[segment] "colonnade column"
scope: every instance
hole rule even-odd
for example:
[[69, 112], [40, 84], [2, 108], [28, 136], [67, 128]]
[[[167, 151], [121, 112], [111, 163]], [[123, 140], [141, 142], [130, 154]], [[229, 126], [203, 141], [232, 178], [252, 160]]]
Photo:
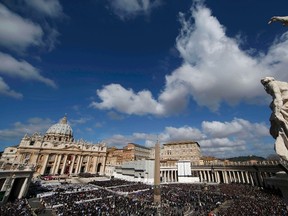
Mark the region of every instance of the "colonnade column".
[[226, 169], [223, 173], [224, 184], [225, 183], [229, 183], [228, 180], [227, 172]]
[[246, 181], [249, 185], [250, 183], [249, 176], [249, 172], [246, 171], [245, 173]]
[[241, 172], [241, 181], [242, 183], [246, 183], [245, 179], [244, 178], [244, 174], [242, 170]]
[[203, 181], [202, 172], [203, 171], [199, 171], [199, 179], [201, 183]]
[[[220, 180], [219, 171], [217, 171], [215, 172], [216, 176], [215, 174], [216, 182], [219, 183], [220, 183]], [[223, 179], [223, 181], [224, 181], [224, 180]]]
[[249, 173], [249, 176], [252, 187], [253, 186], [255, 185], [253, 178], [253, 173]]

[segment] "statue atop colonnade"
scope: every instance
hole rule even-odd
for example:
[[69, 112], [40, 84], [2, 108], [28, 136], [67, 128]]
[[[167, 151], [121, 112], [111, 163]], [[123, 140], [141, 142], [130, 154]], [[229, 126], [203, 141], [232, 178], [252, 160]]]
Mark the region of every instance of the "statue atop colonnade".
[[276, 80], [272, 77], [266, 77], [261, 80], [261, 84], [262, 83], [266, 92], [271, 95], [273, 100], [270, 105], [272, 112], [270, 119], [271, 126], [270, 129], [270, 133], [275, 140], [276, 138], [275, 145], [275, 150], [278, 155], [284, 160], [288, 161], [288, 83], [286, 82]]

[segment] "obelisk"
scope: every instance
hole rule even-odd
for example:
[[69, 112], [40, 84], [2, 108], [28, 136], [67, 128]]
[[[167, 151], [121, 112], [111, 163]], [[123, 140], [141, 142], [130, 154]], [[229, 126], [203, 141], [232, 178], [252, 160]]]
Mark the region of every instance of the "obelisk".
[[155, 145], [155, 157], [154, 174], [154, 203], [156, 206], [160, 206], [161, 202], [160, 182], [160, 145], [158, 141], [157, 142]]

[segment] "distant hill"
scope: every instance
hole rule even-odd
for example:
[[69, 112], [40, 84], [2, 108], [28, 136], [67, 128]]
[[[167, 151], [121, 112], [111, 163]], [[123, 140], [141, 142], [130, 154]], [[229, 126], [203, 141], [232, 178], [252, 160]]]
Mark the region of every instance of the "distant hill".
[[255, 156], [256, 155], [251, 155], [249, 156], [241, 156], [237, 157], [227, 158], [226, 159], [230, 161], [237, 162], [239, 161], [240, 162], [253, 160], [262, 161], [267, 160], [263, 157]]

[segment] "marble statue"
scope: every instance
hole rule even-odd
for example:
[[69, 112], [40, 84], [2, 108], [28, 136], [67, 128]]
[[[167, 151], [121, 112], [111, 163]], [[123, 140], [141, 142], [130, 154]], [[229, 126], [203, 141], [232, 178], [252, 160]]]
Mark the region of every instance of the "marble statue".
[[283, 26], [288, 26], [288, 16], [274, 16], [269, 20], [268, 24], [270, 24], [277, 21], [282, 23]]
[[271, 126], [270, 129], [270, 133], [272, 137], [276, 139], [275, 144], [275, 150], [278, 155], [284, 160], [288, 160], [288, 83], [276, 80], [272, 77], [266, 77], [261, 80], [261, 84], [262, 83], [264, 87], [266, 92], [271, 95], [273, 100], [270, 105], [272, 112], [270, 119]]

